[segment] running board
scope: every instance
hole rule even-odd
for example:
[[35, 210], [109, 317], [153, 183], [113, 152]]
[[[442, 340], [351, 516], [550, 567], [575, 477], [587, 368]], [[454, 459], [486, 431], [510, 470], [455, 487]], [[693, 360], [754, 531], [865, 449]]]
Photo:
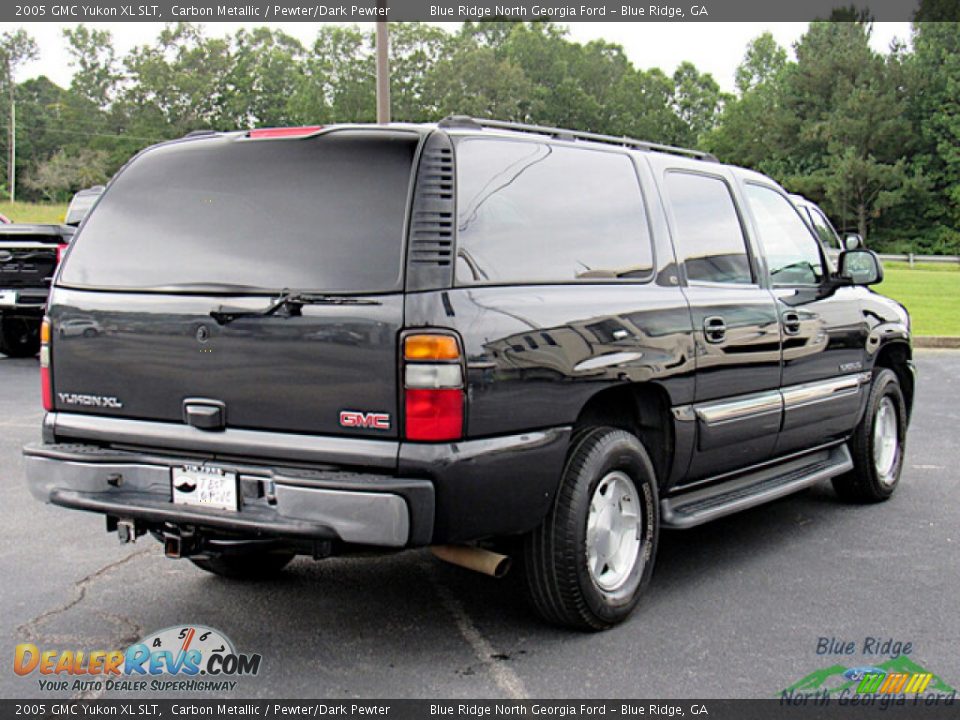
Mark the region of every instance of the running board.
[[761, 469], [712, 486], [666, 498], [661, 501], [661, 523], [662, 527], [679, 529], [693, 527], [730, 514], [780, 498], [851, 470], [853, 463], [847, 445], [843, 444], [774, 466]]

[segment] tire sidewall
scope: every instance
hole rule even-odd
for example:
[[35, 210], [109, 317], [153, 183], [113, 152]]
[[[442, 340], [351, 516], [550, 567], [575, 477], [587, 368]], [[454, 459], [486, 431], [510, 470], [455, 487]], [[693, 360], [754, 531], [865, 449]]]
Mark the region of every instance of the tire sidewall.
[[[624, 619], [638, 602], [643, 589], [648, 585], [653, 571], [659, 534], [659, 510], [655, 474], [644, 448], [636, 437], [624, 431], [606, 428], [607, 435], [593, 451], [576, 478], [570, 478], [577, 486], [573, 521], [578, 529], [575, 551], [577, 566], [577, 578], [585, 600], [592, 614], [606, 623], [614, 623]], [[590, 501], [601, 480], [609, 473], [618, 470], [630, 476], [642, 504], [640, 511], [643, 515], [643, 541], [634, 567], [626, 582], [613, 591], [602, 590], [592, 579], [587, 563], [586, 536]]]
[[[871, 490], [879, 497], [886, 498], [891, 496], [899, 484], [904, 457], [907, 422], [905, 401], [896, 376], [892, 371], [884, 369], [877, 376], [872, 387], [863, 429], [864, 435], [862, 439], [867, 463], [866, 474], [871, 486]], [[897, 454], [892, 472], [894, 480], [891, 484], [885, 484], [878, 473], [873, 458], [875, 437], [874, 430], [878, 411], [884, 398], [890, 398], [896, 414], [897, 435]]]

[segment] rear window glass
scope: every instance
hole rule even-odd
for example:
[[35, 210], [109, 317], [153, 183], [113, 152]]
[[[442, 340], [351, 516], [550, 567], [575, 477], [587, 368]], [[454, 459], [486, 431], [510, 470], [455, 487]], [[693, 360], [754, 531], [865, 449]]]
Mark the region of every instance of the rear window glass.
[[341, 131], [305, 139], [251, 140], [229, 137], [176, 143], [147, 151], [118, 176], [85, 224], [63, 270], [60, 283], [71, 286], [138, 290], [202, 290], [206, 286], [230, 286], [240, 290], [262, 289], [274, 291], [285, 288], [329, 292], [386, 292], [400, 288], [405, 213], [416, 135]]
[[460, 284], [505, 283], [542, 283], [623, 279], [647, 279], [652, 275], [653, 252], [640, 185], [631, 159], [623, 154], [572, 148], [537, 141], [463, 140], [457, 146], [458, 207], [458, 238], [457, 279]]

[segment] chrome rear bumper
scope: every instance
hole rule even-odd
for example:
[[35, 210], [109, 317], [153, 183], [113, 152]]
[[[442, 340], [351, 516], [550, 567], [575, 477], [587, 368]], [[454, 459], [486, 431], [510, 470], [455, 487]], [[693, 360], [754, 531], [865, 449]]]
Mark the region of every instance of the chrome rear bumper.
[[[156, 523], [169, 523], [225, 530], [260, 537], [339, 540], [345, 543], [389, 547], [429, 544], [433, 530], [434, 492], [431, 481], [371, 474], [261, 466], [192, 457], [154, 456], [81, 444], [33, 444], [23, 449], [30, 492], [39, 500], [66, 507]], [[238, 474], [240, 510], [233, 511], [174, 504], [171, 499], [171, 468], [186, 464], [206, 464]]]

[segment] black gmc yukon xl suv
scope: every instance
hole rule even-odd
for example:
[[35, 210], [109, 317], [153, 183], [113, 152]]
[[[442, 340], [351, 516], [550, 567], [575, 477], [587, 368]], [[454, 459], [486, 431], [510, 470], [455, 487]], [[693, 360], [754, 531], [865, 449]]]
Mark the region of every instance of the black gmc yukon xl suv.
[[166, 553], [227, 577], [262, 577], [280, 570], [294, 556], [431, 546], [445, 559], [494, 572], [505, 566], [495, 550], [520, 556], [534, 607], [551, 622], [588, 629], [609, 627], [627, 616], [650, 581], [661, 528], [687, 528], [830, 479], [843, 499], [870, 502], [888, 499], [898, 484], [914, 386], [908, 315], [900, 305], [866, 288], [882, 278], [877, 256], [865, 249], [845, 252], [832, 276], [816, 238], [779, 186], [759, 173], [720, 164], [706, 154], [618, 138], [455, 117], [434, 125], [340, 126], [209, 134], [155, 146], [139, 154], [116, 176], [79, 232], [55, 280], [42, 333], [43, 442], [25, 447], [27, 475], [35, 497], [59, 506], [102, 513], [124, 541], [149, 533], [164, 543]]

